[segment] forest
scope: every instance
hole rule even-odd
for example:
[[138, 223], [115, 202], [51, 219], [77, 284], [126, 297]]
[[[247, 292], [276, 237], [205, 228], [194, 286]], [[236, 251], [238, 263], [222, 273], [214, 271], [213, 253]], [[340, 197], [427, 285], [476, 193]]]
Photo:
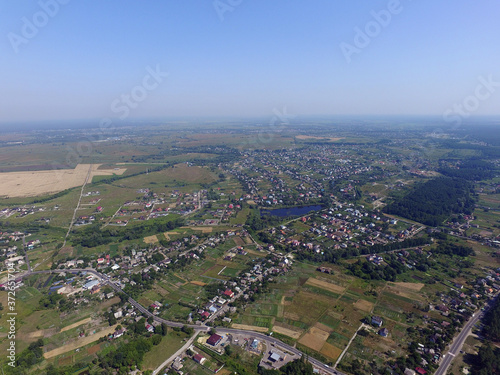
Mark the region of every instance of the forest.
[[444, 222], [451, 214], [472, 214], [474, 207], [474, 200], [472, 197], [472, 186], [467, 180], [445, 177], [440, 177], [418, 185], [409, 193], [402, 198], [397, 200], [385, 207], [384, 212], [404, 217], [431, 226], [438, 226]]
[[471, 159], [462, 162], [455, 167], [442, 167], [437, 171], [446, 176], [464, 179], [470, 181], [477, 181], [492, 178], [494, 174], [494, 166], [490, 163], [477, 159]]

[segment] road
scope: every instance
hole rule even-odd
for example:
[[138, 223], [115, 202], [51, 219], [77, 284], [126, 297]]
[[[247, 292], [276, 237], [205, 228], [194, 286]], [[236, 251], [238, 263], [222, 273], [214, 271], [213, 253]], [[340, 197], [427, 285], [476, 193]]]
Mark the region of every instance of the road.
[[360, 327], [358, 329], [354, 334], [348, 343], [346, 347], [342, 352], [335, 363], [336, 364], [332, 367], [336, 368], [340, 362], [344, 355], [347, 351], [352, 342], [355, 338], [360, 329], [365, 327], [365, 325], [363, 322]]
[[166, 366], [171, 362], [175, 360], [175, 358], [179, 356], [190, 347], [196, 338], [199, 332], [195, 332], [195, 333], [177, 352], [172, 355], [167, 359], [153, 371], [152, 375], [156, 375]]
[[[214, 327], [218, 333], [225, 334], [240, 334], [258, 338], [263, 341], [268, 343], [272, 343], [275, 345], [299, 356], [306, 355], [299, 350], [288, 345], [277, 339], [267, 335], [252, 331], [243, 330], [218, 327]], [[93, 269], [89, 268], [90, 269], [52, 270], [46, 270], [27, 272], [25, 274], [16, 276], [22, 278], [36, 274], [40, 274], [61, 273], [61, 272], [78, 274], [83, 271], [94, 275], [100, 279], [105, 284], [113, 288], [116, 292], [126, 294], [123, 290], [106, 276]], [[196, 334], [203, 332], [207, 332], [212, 328], [205, 325], [191, 325], [178, 322], [168, 321], [153, 314], [139, 303], [129, 296], [128, 302], [135, 307], [142, 313], [160, 323], [164, 323], [171, 327], [180, 327], [187, 326], [193, 328]], [[341, 372], [332, 368], [325, 364], [311, 357], [308, 357], [309, 362], [327, 374], [332, 375], [346, 375]]]
[[[216, 329], [217, 333], [222, 334], [241, 334], [256, 338], [261, 341], [266, 343], [268, 348], [273, 344], [280, 350], [289, 352], [299, 356], [305, 355], [301, 351], [292, 346], [288, 345], [277, 339], [271, 336], [264, 334], [252, 331], [248, 331], [236, 329], [217, 327]], [[327, 374], [334, 375], [346, 375], [339, 371], [334, 369], [314, 358], [309, 356], [308, 361], [316, 367], [322, 370], [322, 372]]]
[[435, 375], [445, 375], [448, 368], [455, 357], [460, 351], [466, 339], [469, 335], [473, 326], [481, 319], [489, 308], [494, 305], [494, 301], [498, 298], [498, 294], [494, 299], [490, 300], [484, 312], [476, 312], [467, 323], [463, 328], [459, 334], [453, 341], [447, 354], [444, 355], [438, 369], [435, 373]]
[[67, 239], [70, 233], [74, 223], [78, 209], [79, 209], [85, 186], [88, 182], [92, 172], [93, 164], [90, 164], [88, 172], [85, 180], [81, 188], [81, 190], [78, 202], [74, 211], [72, 219], [64, 240], [64, 241], [61, 247], [62, 249], [66, 245]]

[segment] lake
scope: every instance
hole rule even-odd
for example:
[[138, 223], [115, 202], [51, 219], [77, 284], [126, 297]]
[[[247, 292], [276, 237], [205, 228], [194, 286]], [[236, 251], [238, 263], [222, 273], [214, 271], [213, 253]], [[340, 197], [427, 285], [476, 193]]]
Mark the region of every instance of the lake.
[[320, 205], [311, 205], [309, 206], [295, 207], [275, 209], [267, 210], [269, 209], [263, 209], [260, 211], [261, 215], [270, 215], [282, 217], [293, 216], [299, 216], [307, 214], [313, 211], [318, 211], [324, 208]]

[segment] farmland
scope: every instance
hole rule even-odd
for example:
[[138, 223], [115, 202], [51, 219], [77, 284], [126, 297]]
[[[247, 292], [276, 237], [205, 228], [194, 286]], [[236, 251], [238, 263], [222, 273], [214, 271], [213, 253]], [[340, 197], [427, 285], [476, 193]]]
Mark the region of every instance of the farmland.
[[[436, 228], [383, 212], [384, 207], [434, 177], [442, 157], [453, 150], [433, 152], [425, 167], [406, 147], [395, 143], [381, 146], [365, 135], [322, 129], [305, 136], [302, 130], [293, 127], [276, 136], [272, 146], [254, 150], [258, 140], [254, 133], [177, 132], [158, 128], [150, 138], [127, 138], [99, 143], [72, 169], [42, 168], [15, 149], [20, 162], [0, 151], [6, 176], [25, 176], [25, 181], [6, 178], [3, 188], [12, 190], [5, 197], [0, 215], [3, 260], [14, 259], [16, 272], [26, 272], [23, 245], [35, 270], [59, 269], [66, 275], [31, 275], [18, 293], [19, 320], [18, 347], [21, 351], [42, 338], [45, 359], [31, 369], [33, 374], [51, 364], [63, 367], [81, 363], [95, 370], [111, 357], [96, 356], [98, 352], [111, 353], [123, 345], [133, 346], [143, 338], [154, 344], [141, 362], [144, 369], [154, 369], [188, 337], [185, 331], [151, 327], [148, 320], [103, 284], [86, 290], [87, 274], [72, 275], [70, 269], [90, 267], [107, 276], [157, 317], [187, 324], [207, 324], [268, 333], [332, 366], [345, 350], [339, 369], [352, 373], [352, 365], [383, 367], [412, 353], [411, 343], [421, 336], [426, 346], [441, 354], [445, 341], [423, 332], [435, 330], [448, 340], [457, 325], [493, 294], [482, 282], [499, 265], [494, 242], [499, 233], [497, 180], [489, 180], [474, 186], [481, 190], [474, 213], [450, 213]], [[68, 186], [56, 183], [57, 189], [41, 186], [55, 172], [62, 173]], [[189, 359], [184, 366], [199, 374], [206, 370]], [[54, 143], [45, 152], [62, 157]], [[373, 316], [382, 318], [381, 328], [370, 323]], [[35, 197], [16, 184], [27, 182]], [[416, 136], [405, 141], [419, 145], [424, 141]], [[82, 192], [80, 187], [83, 183], [91, 165], [90, 178]], [[115, 339], [112, 335], [119, 326], [126, 330]], [[306, 209], [299, 215], [290, 215], [295, 208]], [[7, 349], [7, 339], [0, 340], [0, 349]], [[273, 209], [289, 209], [283, 217]], [[6, 335], [6, 325], [0, 323], [0, 333]], [[0, 302], [8, 304], [2, 292]]]
[[9, 197], [25, 197], [56, 193], [64, 190], [83, 185], [88, 175], [91, 181], [94, 176], [105, 176], [120, 175], [125, 172], [126, 168], [104, 169], [99, 169], [100, 164], [91, 165], [83, 164], [78, 164], [73, 170], [69, 169], [63, 169], [45, 170], [25, 172], [14, 172], [0, 173], [0, 179], [3, 181], [0, 189], [0, 196]]

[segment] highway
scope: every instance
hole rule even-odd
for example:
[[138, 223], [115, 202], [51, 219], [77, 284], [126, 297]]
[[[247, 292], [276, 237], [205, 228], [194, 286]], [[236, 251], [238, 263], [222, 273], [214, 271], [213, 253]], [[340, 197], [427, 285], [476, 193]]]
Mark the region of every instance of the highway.
[[448, 368], [455, 357], [460, 351], [466, 339], [469, 335], [473, 326], [475, 325], [494, 304], [494, 301], [498, 298], [498, 294], [496, 297], [488, 302], [488, 306], [484, 309], [486, 310], [481, 312], [476, 312], [466, 324], [463, 328], [459, 334], [453, 341], [448, 352], [444, 355], [438, 369], [435, 373], [435, 375], [445, 375]]

